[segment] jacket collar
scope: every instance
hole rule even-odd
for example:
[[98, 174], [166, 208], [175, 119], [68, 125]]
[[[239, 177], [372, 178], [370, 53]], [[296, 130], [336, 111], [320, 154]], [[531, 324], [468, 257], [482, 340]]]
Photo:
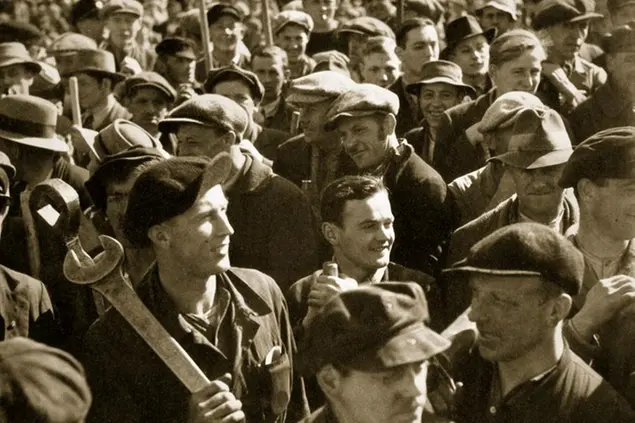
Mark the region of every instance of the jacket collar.
[[264, 187], [273, 175], [272, 169], [259, 161], [255, 160], [250, 155], [245, 155], [246, 160], [240, 172], [241, 173], [233, 187], [230, 189], [229, 196], [233, 196], [256, 191]]

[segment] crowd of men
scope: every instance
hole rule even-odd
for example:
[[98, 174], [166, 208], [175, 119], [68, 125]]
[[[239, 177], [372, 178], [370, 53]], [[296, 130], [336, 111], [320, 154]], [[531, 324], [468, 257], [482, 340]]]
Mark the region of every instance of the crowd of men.
[[[84, 0], [59, 3], [24, 0], [0, 4], [0, 423], [213, 422], [365, 423], [430, 422], [480, 423], [635, 422], [635, 0], [609, 0], [596, 8], [593, 0], [484, 1], [434, 0], [296, 0], [292, 1]], [[94, 290], [87, 284], [115, 280], [116, 286]]]

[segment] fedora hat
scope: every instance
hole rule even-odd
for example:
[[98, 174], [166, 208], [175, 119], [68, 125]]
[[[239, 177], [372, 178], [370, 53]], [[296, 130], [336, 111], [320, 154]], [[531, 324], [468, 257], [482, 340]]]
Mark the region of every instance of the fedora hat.
[[58, 152], [68, 152], [68, 145], [55, 136], [58, 113], [57, 107], [48, 101], [31, 95], [13, 95], [0, 98], [0, 138], [33, 147]]
[[71, 76], [80, 73], [94, 74], [100, 76], [112, 78], [116, 82], [123, 81], [126, 77], [126, 76], [116, 71], [115, 59], [113, 54], [104, 50], [82, 50], [77, 52], [75, 59], [75, 68], [68, 72], [62, 76]]
[[572, 23], [602, 18], [603, 15], [595, 12], [595, 0], [546, 0], [539, 4], [539, 8], [536, 12], [532, 21], [532, 25], [535, 30], [544, 29], [560, 23]]
[[443, 60], [434, 60], [426, 63], [422, 68], [422, 79], [407, 86], [406, 89], [411, 94], [418, 96], [423, 85], [438, 83], [445, 83], [456, 87], [472, 97], [476, 97], [476, 92], [473, 87], [462, 82], [462, 69], [455, 63]]
[[507, 152], [489, 160], [501, 162], [512, 167], [526, 169], [533, 169], [547, 167], [566, 163], [573, 152], [570, 139], [563, 121], [559, 114], [552, 109], [544, 108], [527, 108], [519, 113], [513, 128], [513, 134], [510, 139]]
[[466, 15], [467, 16], [462, 16], [448, 23], [445, 29], [446, 39], [446, 48], [441, 52], [440, 57], [445, 58], [449, 55], [459, 42], [482, 34], [490, 44], [497, 35], [497, 28], [491, 28], [484, 31], [474, 16]]
[[0, 43], [0, 68], [17, 64], [23, 64], [27, 69], [31, 70], [34, 74], [38, 74], [42, 66], [31, 58], [24, 44], [17, 42], [6, 42], [4, 43]]

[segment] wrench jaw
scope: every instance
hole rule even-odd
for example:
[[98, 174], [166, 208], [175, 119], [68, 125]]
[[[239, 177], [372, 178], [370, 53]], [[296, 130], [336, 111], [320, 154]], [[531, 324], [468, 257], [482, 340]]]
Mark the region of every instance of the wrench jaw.
[[[66, 255], [63, 267], [64, 274], [68, 280], [74, 283], [82, 285], [90, 285], [102, 281], [107, 276], [117, 271], [122, 274], [121, 267], [124, 256], [124, 250], [121, 244], [114, 238], [104, 235], [100, 235], [99, 238], [104, 250], [94, 258], [94, 263], [92, 264], [78, 258], [75, 252], [71, 249]], [[98, 285], [93, 288], [99, 290]]]
[[67, 242], [73, 238], [76, 238], [79, 230], [81, 217], [81, 208], [78, 193], [69, 185], [60, 179], [51, 179], [37, 185], [30, 196], [29, 207], [35, 215], [47, 210], [54, 215], [53, 220], [47, 222], [51, 228], [55, 233], [64, 237]]

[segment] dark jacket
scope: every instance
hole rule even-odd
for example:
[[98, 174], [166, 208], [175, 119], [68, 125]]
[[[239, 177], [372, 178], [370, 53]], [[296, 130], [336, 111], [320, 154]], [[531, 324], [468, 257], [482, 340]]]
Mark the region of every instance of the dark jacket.
[[572, 142], [576, 145], [582, 142], [589, 137], [602, 130], [615, 127], [628, 126], [635, 126], [635, 112], [631, 103], [621, 92], [615, 90], [610, 81], [596, 90], [586, 101], [577, 106], [569, 116], [568, 120], [573, 123], [572, 128], [574, 135]]
[[[229, 308], [221, 325], [230, 324], [229, 350], [241, 353], [227, 356], [201, 332], [186, 324], [162, 286], [156, 265], [148, 274], [137, 290], [139, 297], [167, 331], [184, 349], [211, 381], [227, 373], [232, 373], [232, 392], [242, 403], [248, 422], [273, 422], [296, 421], [307, 415], [307, 410], [302, 381], [293, 371], [293, 356], [295, 346], [284, 300], [280, 291], [272, 279], [257, 271], [250, 269], [233, 268], [216, 277], [220, 285], [229, 292], [231, 298]], [[83, 361], [93, 395], [93, 403], [87, 422], [133, 422], [176, 423], [186, 421], [190, 394], [175, 376], [117, 311], [112, 308], [93, 325], [87, 333]], [[277, 416], [270, 411], [272, 377], [263, 365], [266, 356], [274, 346], [281, 346], [290, 366], [277, 375], [279, 384], [289, 384], [285, 391], [291, 395], [287, 409]]]
[[291, 137], [290, 133], [291, 129], [291, 122], [294, 110], [285, 100], [284, 96], [282, 96], [274, 114], [265, 118], [262, 127], [269, 128], [280, 131], [287, 134], [287, 139]]
[[409, 131], [420, 126], [419, 123], [420, 119], [419, 110], [412, 107], [414, 101], [409, 98], [410, 94], [406, 92], [403, 80], [403, 77], [400, 76], [388, 89], [398, 96], [399, 100], [399, 111], [397, 117], [397, 123], [395, 131], [397, 137], [402, 137]]
[[433, 160], [433, 166], [441, 175], [446, 182], [450, 182], [458, 177], [484, 166], [486, 159], [486, 152], [482, 143], [482, 136], [476, 129], [486, 111], [496, 99], [496, 92], [493, 88], [487, 93], [470, 102], [461, 104], [445, 111], [442, 117], [435, 145]]
[[126, 119], [128, 120], [132, 118], [132, 114], [122, 105], [115, 99], [112, 107], [109, 111], [105, 119], [96, 126], [92, 125], [90, 129], [92, 129], [98, 132], [105, 128], [117, 119]]
[[231, 239], [229, 256], [233, 266], [256, 268], [274, 278], [284, 292], [293, 282], [315, 269], [318, 265], [317, 249], [310, 204], [300, 189], [288, 181], [272, 172], [271, 168], [246, 156], [247, 160], [235, 185], [230, 188], [228, 194], [228, 218], [235, 231]]
[[432, 275], [436, 274], [439, 244], [449, 235], [452, 224], [450, 217], [446, 212], [446, 201], [447, 187], [439, 174], [413, 151], [412, 147], [406, 142], [402, 142], [389, 160], [383, 176], [384, 183], [389, 190], [392, 210], [395, 217], [394, 228], [396, 237], [391, 257], [396, 263], [425, 272]]
[[[571, 346], [572, 350], [578, 354], [609, 382], [617, 391], [627, 399], [631, 406], [635, 408], [635, 336], [635, 320], [631, 314], [618, 314], [601, 328], [597, 334], [597, 342], [590, 344], [580, 340], [572, 331], [569, 322], [565, 322], [564, 333]], [[581, 291], [574, 299], [574, 303], [570, 316], [575, 315], [584, 305], [588, 291], [598, 282], [598, 278], [590, 263], [585, 263], [584, 279]], [[626, 252], [622, 257], [618, 268], [615, 274], [635, 277], [635, 242], [631, 241]], [[577, 246], [575, 236], [578, 227], [574, 225], [566, 236]]]
[[[40, 253], [40, 275], [33, 275], [43, 282], [49, 292], [62, 333], [55, 345], [72, 352], [79, 346], [79, 341], [92, 322], [98, 317], [90, 288], [75, 284], [67, 280], [63, 273], [63, 263], [67, 250], [65, 242], [61, 234], [55, 232], [41, 219], [34, 219]], [[11, 191], [13, 201], [3, 227], [2, 237], [0, 241], [0, 263], [19, 272], [30, 274], [27, 234], [20, 206], [20, 196], [26, 187], [21, 183], [17, 183]], [[54, 165], [52, 178], [59, 178], [71, 185], [79, 194], [81, 207], [86, 210], [90, 205], [89, 197], [83, 185], [88, 178], [88, 172], [60, 158]]]
[[47, 291], [43, 283], [25, 274], [17, 272], [0, 265], [0, 318], [2, 322], [0, 329], [0, 341], [17, 337], [28, 337], [37, 341], [51, 345], [55, 345], [59, 340], [59, 327], [54, 318], [53, 307]]
[[635, 422], [635, 413], [624, 399], [606, 382], [566, 346], [564, 352], [555, 368], [537, 381], [530, 381], [514, 389], [496, 405], [492, 405], [492, 382], [497, 377], [495, 364], [481, 358], [476, 348], [466, 364], [456, 371], [455, 379], [463, 383], [462, 391], [457, 404], [457, 421], [468, 423], [566, 423]]
[[99, 48], [111, 52], [115, 57], [116, 67], [117, 71], [121, 71], [123, 59], [128, 56], [136, 60], [144, 71], [148, 71], [152, 70], [157, 57], [154, 49], [145, 49], [136, 42], [134, 42], [132, 47], [129, 52], [124, 53], [113, 46], [110, 42], [106, 41]]
[[424, 126], [419, 126], [407, 132], [404, 137], [413, 147], [416, 154], [423, 159], [426, 163], [431, 164], [433, 163], [433, 155], [435, 143], [431, 136], [430, 132], [427, 127], [425, 121], [423, 121], [419, 124]]
[[261, 126], [254, 122], [250, 132], [245, 134], [244, 138], [250, 141], [263, 156], [272, 161], [276, 160], [278, 147], [288, 139], [290, 138], [290, 133], [278, 130]]

